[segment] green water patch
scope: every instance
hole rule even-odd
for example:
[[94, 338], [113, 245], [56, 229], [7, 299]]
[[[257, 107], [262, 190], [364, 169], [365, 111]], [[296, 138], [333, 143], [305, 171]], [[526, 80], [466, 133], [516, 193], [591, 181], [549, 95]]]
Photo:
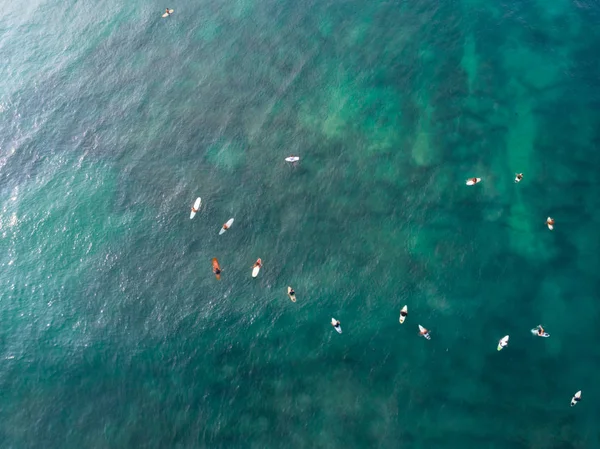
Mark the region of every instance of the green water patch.
[[[94, 301], [95, 293], [85, 293], [101, 271], [116, 266], [121, 256], [119, 246], [138, 217], [132, 209], [113, 215], [117, 184], [117, 174], [108, 166], [81, 155], [77, 160], [68, 154], [61, 153], [46, 159], [36, 177], [23, 184], [15, 193], [14, 198], [2, 212], [2, 228], [8, 243], [6, 252], [2, 254], [2, 263], [6, 269], [1, 283], [16, 286], [9, 295], [11, 299], [10, 307], [4, 310], [5, 317], [25, 332], [66, 347], [82, 346], [92, 338], [90, 316], [83, 318], [74, 311], [89, 307], [88, 312], [102, 314], [103, 300]], [[30, 339], [9, 342], [10, 350], [19, 353], [24, 350]]]
[[506, 150], [507, 158], [506, 162], [511, 173], [527, 173], [534, 177], [539, 174], [540, 167], [539, 162], [535, 160], [535, 143], [538, 132], [537, 122], [534, 115], [533, 109], [534, 103], [527, 96], [523, 95], [515, 98], [511, 105], [512, 115], [507, 126], [508, 130], [506, 141]]
[[325, 137], [329, 139], [342, 139], [346, 128], [350, 125], [354, 117], [360, 113], [360, 108], [358, 104], [358, 96], [359, 94], [351, 84], [345, 84], [338, 86], [328, 86], [322, 94], [317, 97], [311, 97], [300, 107], [299, 114], [299, 120], [305, 127], [316, 130]]
[[441, 155], [439, 146], [432, 144], [431, 140], [432, 134], [431, 120], [432, 108], [431, 106], [426, 106], [420, 117], [416, 132], [416, 136], [411, 151], [414, 163], [418, 166], [423, 167], [429, 166], [438, 163]]
[[537, 90], [542, 91], [557, 84], [561, 78], [564, 70], [568, 68], [568, 59], [559, 53], [555, 52], [545, 52], [531, 48], [515, 37], [508, 40], [503, 49], [503, 64], [507, 72], [512, 74], [515, 79], [520, 81], [527, 86]]
[[359, 47], [361, 44], [367, 38], [371, 26], [369, 22], [360, 22], [352, 26], [342, 35], [344, 40], [345, 46], [349, 48], [355, 47], [355, 46]]
[[[122, 231], [122, 226], [111, 217], [110, 211], [115, 197], [116, 185], [116, 175], [109, 167], [96, 164], [82, 156], [78, 161], [71, 161], [67, 155], [62, 154], [49, 159], [45, 163], [46, 168], [32, 181], [24, 186], [15, 205], [20, 224], [16, 232], [19, 237], [15, 242], [19, 247], [18, 253], [26, 255], [31, 252], [44, 255], [44, 259], [52, 262], [53, 269], [60, 271], [69, 269], [86, 257], [96, 254], [102, 248], [98, 243], [104, 240], [104, 232], [111, 236]], [[35, 258], [30, 259], [26, 257], [18, 266], [27, 269], [33, 269], [30, 263], [38, 265]], [[55, 241], [69, 242], [69, 247], [53, 245]], [[123, 219], [127, 220], [127, 216], [119, 218], [119, 222]]]
[[477, 76], [478, 58], [476, 50], [476, 43], [475, 38], [473, 34], [469, 34], [464, 40], [463, 49], [463, 56], [461, 60], [461, 65], [464, 71], [467, 73], [469, 93], [473, 91], [474, 82]]
[[241, 20], [248, 17], [254, 12], [256, 5], [256, 0], [234, 0], [227, 8], [232, 17], [237, 20]]
[[205, 161], [217, 168], [224, 170], [228, 172], [232, 172], [243, 166], [246, 160], [246, 145], [241, 141], [233, 139], [220, 139], [214, 143], [209, 145], [205, 153]]
[[460, 0], [463, 7], [464, 14], [467, 16], [471, 16], [475, 15], [479, 16], [483, 15], [488, 16], [496, 20], [502, 18], [504, 11], [501, 4], [490, 2], [486, 2], [479, 0]]
[[[540, 19], [545, 19], [555, 23], [557, 23], [560, 19], [560, 23], [564, 24], [566, 22], [573, 31], [575, 26], [579, 27], [580, 23], [576, 17], [577, 10], [574, 8], [575, 4], [568, 0], [559, 0], [553, 1], [550, 5], [540, 0], [536, 0], [537, 7], [536, 11]], [[547, 29], [551, 30], [552, 26], [548, 26]], [[564, 20], [567, 16], [569, 20]]]
[[303, 126], [318, 132], [328, 139], [333, 140], [344, 141], [353, 135], [363, 143], [365, 154], [376, 154], [389, 151], [395, 151], [400, 140], [402, 111], [400, 105], [398, 92], [391, 88], [370, 86], [347, 77], [340, 81], [337, 74], [335, 79], [328, 80], [327, 87], [316, 95], [304, 101], [299, 113], [299, 119]]
[[567, 342], [561, 333], [562, 329], [571, 325], [577, 326], [578, 325], [569, 318], [569, 311], [568, 300], [570, 292], [562, 291], [561, 287], [562, 283], [558, 282], [555, 277], [545, 277], [541, 283], [535, 302], [535, 306], [533, 312], [539, 317], [538, 322], [532, 323], [531, 329], [540, 324], [544, 326], [547, 332], [551, 333], [551, 338], [544, 342], [544, 349], [546, 353], [552, 356], [556, 356], [561, 353], [563, 345]]
[[221, 30], [221, 24], [216, 20], [207, 16], [196, 28], [194, 36], [195, 40], [209, 43], [213, 41], [220, 36]]
[[330, 37], [335, 26], [333, 18], [328, 15], [324, 15], [319, 18], [317, 27], [318, 27], [319, 32], [322, 37], [326, 38]]
[[390, 152], [380, 156], [375, 155], [367, 158], [361, 163], [357, 174], [363, 182], [373, 181], [373, 178], [378, 179], [377, 190], [383, 190], [388, 194], [393, 195], [397, 198], [399, 188], [406, 186], [412, 182], [414, 177], [410, 156], [407, 151], [403, 151], [403, 145], [398, 144], [389, 149]]

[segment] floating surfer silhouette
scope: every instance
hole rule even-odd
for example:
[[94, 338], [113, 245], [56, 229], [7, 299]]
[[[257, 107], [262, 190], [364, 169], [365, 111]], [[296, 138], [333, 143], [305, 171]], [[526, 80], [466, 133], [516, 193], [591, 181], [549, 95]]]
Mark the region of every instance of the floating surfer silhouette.
[[164, 18], [168, 17], [175, 11], [172, 9], [166, 8], [165, 13], [161, 16]]
[[521, 173], [517, 173], [515, 179], [515, 183], [519, 183], [523, 178], [523, 174]]
[[477, 178], [475, 176], [474, 178], [470, 178], [466, 181], [466, 185], [471, 186], [476, 184], [480, 182], [481, 182], [481, 178]]
[[292, 302], [296, 302], [296, 297], [295, 292], [291, 286], [288, 286], [287, 291], [287, 293], [289, 297]]
[[555, 221], [553, 218], [549, 217], [547, 217], [546, 223], [548, 227], [549, 230], [553, 230], [554, 229], [554, 225]]

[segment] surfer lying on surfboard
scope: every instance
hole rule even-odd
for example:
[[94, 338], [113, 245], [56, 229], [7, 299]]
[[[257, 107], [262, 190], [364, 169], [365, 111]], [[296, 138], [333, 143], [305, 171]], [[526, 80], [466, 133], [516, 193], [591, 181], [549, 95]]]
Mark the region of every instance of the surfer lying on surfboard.
[[521, 173], [517, 173], [515, 179], [515, 183], [519, 183], [523, 178], [523, 174]]
[[331, 321], [332, 326], [334, 327], [337, 332], [341, 334], [342, 332], [341, 325], [340, 321], [335, 319], [336, 318], [332, 318]]
[[500, 340], [498, 344], [497, 349], [499, 351], [501, 350], [508, 345], [509, 338], [508, 334], [501, 339]]
[[171, 15], [174, 11], [173, 9], [166, 8], [165, 13], [164, 12], [163, 17], [166, 17]]
[[257, 277], [258, 274], [262, 265], [262, 261], [260, 257], [255, 263], [252, 268], [253, 268], [252, 273], [252, 277]]
[[419, 335], [422, 336], [428, 340], [432, 339], [431, 338], [428, 330], [419, 324], [418, 326], [419, 330]]
[[232, 219], [231, 217], [222, 227], [220, 231], [219, 230], [219, 235], [221, 235], [226, 232], [230, 228], [234, 221], [233, 217]]
[[201, 199], [199, 196], [195, 201], [193, 206], [192, 206], [190, 215], [190, 219], [193, 219], [196, 214], [199, 210], [201, 203]]
[[550, 231], [554, 229], [554, 224], [555, 222], [553, 218], [549, 217], [547, 217], [546, 223]]
[[407, 307], [408, 306], [404, 305], [400, 312], [400, 316], [399, 321], [401, 324], [404, 322], [407, 315]]
[[579, 391], [572, 397], [571, 402], [571, 407], [575, 406], [581, 399], [581, 391]]
[[288, 286], [288, 295], [290, 299], [292, 302], [296, 302], [296, 299], [295, 292], [291, 286]]
[[220, 280], [221, 270], [219, 263], [217, 259], [218, 258], [213, 258], [212, 261], [213, 272], [215, 275], [217, 280]]
[[477, 178], [475, 176], [474, 178], [470, 178], [466, 181], [466, 185], [471, 186], [476, 184], [480, 182], [481, 182], [481, 178]]

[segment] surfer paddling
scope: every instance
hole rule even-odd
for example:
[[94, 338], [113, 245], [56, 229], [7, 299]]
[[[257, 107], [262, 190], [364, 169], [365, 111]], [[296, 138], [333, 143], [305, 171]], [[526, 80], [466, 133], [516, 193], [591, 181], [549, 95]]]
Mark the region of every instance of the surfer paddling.
[[220, 280], [221, 270], [219, 263], [217, 259], [218, 258], [213, 258], [212, 261], [213, 272], [215, 275], [217, 280]]
[[469, 186], [475, 185], [476, 184], [480, 182], [481, 182], [481, 178], [479, 178], [473, 177], [475, 178], [470, 178], [466, 181], [466, 185]]
[[292, 156], [294, 155], [287, 157], [286, 156], [285, 161], [293, 164], [294, 166], [295, 164], [295, 163], [299, 161], [300, 158], [297, 156]]
[[292, 302], [296, 302], [296, 297], [295, 292], [291, 286], [288, 286], [287, 293], [289, 297]]
[[540, 337], [544, 337], [546, 338], [550, 336], [544, 329], [542, 325], [539, 325], [531, 331], [534, 335], [536, 335]]
[[170, 16], [171, 15], [173, 10], [168, 8], [167, 7], [163, 16], [164, 17]]
[[201, 203], [201, 199], [199, 196], [195, 201], [193, 206], [192, 206], [190, 215], [190, 219], [193, 219], [197, 212], [199, 211]]
[[262, 262], [261, 258], [258, 258], [254, 265], [253, 264], [252, 277], [256, 278], [259, 273], [260, 269], [262, 266]]
[[497, 349], [499, 351], [501, 350], [508, 345], [509, 337], [508, 335], [507, 335], [500, 340], [498, 344]]
[[419, 335], [422, 336], [428, 340], [431, 340], [431, 338], [428, 330], [419, 324], [418, 326], [419, 330]]
[[575, 393], [575, 394], [572, 398], [570, 403], [571, 407], [575, 406], [581, 399], [581, 391], [579, 391]]
[[335, 319], [336, 318], [332, 318], [331, 321], [332, 326], [334, 327], [336, 331], [340, 334], [342, 333], [341, 325], [340, 321]]
[[517, 175], [516, 173], [515, 179], [515, 183], [519, 183], [523, 178], [523, 174], [522, 173], [518, 173]]
[[219, 236], [220, 235], [224, 234], [227, 230], [229, 230], [234, 221], [233, 217], [232, 219], [231, 217], [222, 227], [219, 232]]
[[554, 225], [555, 221], [553, 218], [549, 217], [548, 217], [546, 221], [546, 223], [548, 227], [549, 230], [553, 230], [554, 229]]

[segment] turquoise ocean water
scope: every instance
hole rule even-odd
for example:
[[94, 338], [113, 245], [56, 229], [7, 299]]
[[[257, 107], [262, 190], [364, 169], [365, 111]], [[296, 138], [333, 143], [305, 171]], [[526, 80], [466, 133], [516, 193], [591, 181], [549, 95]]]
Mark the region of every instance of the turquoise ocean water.
[[[600, 365], [599, 329], [600, 119], [600, 5], [587, 0], [464, 0], [366, 1], [212, 0], [60, 2], [34, 0], [3, 5], [0, 36], [0, 448], [451, 448], [584, 449], [600, 447], [597, 369]], [[541, 322], [552, 337], [536, 339], [528, 330]], [[189, 209], [197, 195], [203, 198], [202, 210], [190, 221]], [[251, 266], [259, 256], [265, 264], [257, 280], [250, 277]], [[212, 275], [211, 258], [218, 257], [223, 270], [221, 282]], [[417, 323], [431, 329], [431, 342], [417, 336]], [[581, 388], [584, 397], [577, 407], [568, 407], [572, 395]], [[342, 321], [343, 334], [338, 336], [329, 323], [332, 316]], [[218, 237], [220, 225], [235, 216], [231, 231]], [[282, 160], [293, 153], [302, 156], [295, 168]], [[401, 327], [397, 316], [405, 303], [410, 315]], [[509, 347], [498, 353], [497, 341], [509, 333]], [[473, 175], [484, 178], [475, 188], [463, 185]], [[556, 218], [554, 233], [544, 226], [547, 215]], [[287, 299], [288, 284], [296, 288], [298, 302]], [[171, 18], [159, 17], [166, 6], [176, 9]], [[521, 184], [513, 183], [515, 172], [525, 173]]]

